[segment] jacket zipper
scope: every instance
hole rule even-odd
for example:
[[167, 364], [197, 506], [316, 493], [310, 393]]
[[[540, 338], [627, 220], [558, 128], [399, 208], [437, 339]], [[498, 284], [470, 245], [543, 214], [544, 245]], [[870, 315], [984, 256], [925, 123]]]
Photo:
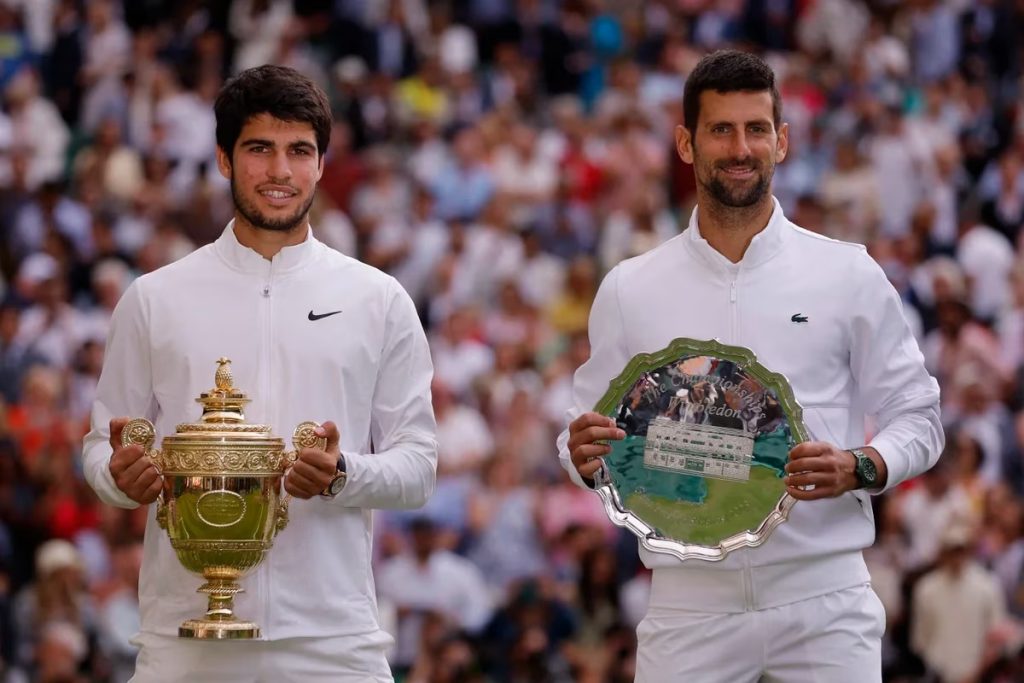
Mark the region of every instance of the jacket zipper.
[[737, 302], [738, 298], [737, 291], [737, 275], [730, 283], [730, 344], [738, 344], [738, 310]]
[[[265, 418], [265, 424], [274, 424], [275, 416], [270, 414], [269, 410], [272, 384], [270, 375], [272, 367], [271, 361], [272, 353], [272, 291], [274, 264], [272, 259], [269, 264], [266, 277], [261, 293], [261, 341], [262, 349], [259, 362], [260, 390], [262, 394], [263, 405], [268, 408]], [[264, 586], [262, 611], [266, 616], [263, 627], [263, 637], [268, 639], [272, 635], [267, 631], [271, 628], [272, 592], [272, 572], [268, 563], [264, 562], [267, 571], [261, 572]]]

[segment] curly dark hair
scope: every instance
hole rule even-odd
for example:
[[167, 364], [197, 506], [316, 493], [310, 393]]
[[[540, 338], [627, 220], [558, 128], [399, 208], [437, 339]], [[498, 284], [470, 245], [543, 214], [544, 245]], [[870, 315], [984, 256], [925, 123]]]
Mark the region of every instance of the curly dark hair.
[[691, 133], [695, 133], [700, 111], [700, 95], [707, 90], [721, 93], [770, 91], [773, 104], [773, 123], [777, 130], [781, 124], [781, 97], [777, 88], [774, 74], [770, 66], [759, 56], [738, 50], [719, 50], [704, 56], [686, 79], [683, 101], [684, 125]]
[[323, 156], [329, 143], [332, 123], [332, 114], [327, 96], [313, 81], [294, 69], [275, 65], [264, 65], [246, 70], [228, 81], [221, 90], [214, 105], [216, 121], [216, 138], [218, 147], [230, 157], [243, 127], [250, 118], [262, 114], [267, 114], [282, 121], [310, 123], [315, 132], [318, 156]]

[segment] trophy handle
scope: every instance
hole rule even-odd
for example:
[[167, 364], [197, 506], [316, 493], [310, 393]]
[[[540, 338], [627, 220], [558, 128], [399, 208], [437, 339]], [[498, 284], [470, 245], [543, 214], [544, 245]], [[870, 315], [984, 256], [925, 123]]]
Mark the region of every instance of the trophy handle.
[[[145, 453], [157, 468], [162, 479], [162, 465], [161, 452], [152, 447], [155, 441], [155, 428], [150, 420], [143, 418], [136, 418], [129, 421], [122, 430], [121, 441], [123, 446], [142, 445]], [[160, 528], [166, 530], [168, 525], [168, 512], [162, 489], [156, 501], [156, 520]]]
[[[321, 450], [326, 448], [326, 438], [318, 436], [314, 431], [321, 426], [319, 422], [305, 421], [296, 426], [293, 432], [292, 443], [294, 450], [286, 451], [283, 455], [283, 469], [287, 472], [297, 459], [299, 451], [305, 448], [316, 448]], [[292, 497], [289, 493], [285, 493], [279, 502], [276, 520], [276, 528], [278, 532], [284, 529], [288, 522], [288, 507]]]

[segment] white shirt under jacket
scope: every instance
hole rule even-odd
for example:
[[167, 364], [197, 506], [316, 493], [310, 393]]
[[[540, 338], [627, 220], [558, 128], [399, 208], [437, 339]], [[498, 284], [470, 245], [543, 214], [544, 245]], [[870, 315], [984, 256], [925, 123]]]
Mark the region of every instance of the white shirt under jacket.
[[[301, 421], [336, 422], [348, 472], [347, 485], [335, 499], [291, 500], [289, 525], [278, 535], [263, 562], [242, 581], [245, 592], [235, 598], [236, 615], [260, 624], [265, 639], [367, 633], [379, 628], [371, 563], [371, 508], [419, 508], [432, 493], [436, 475], [435, 423], [430, 397], [432, 367], [426, 339], [411, 300], [394, 278], [325, 246], [310, 234], [302, 244], [284, 248], [270, 261], [237, 242], [231, 223], [217, 241], [134, 282], [115, 309], [84, 453], [85, 476], [104, 502], [125, 508], [136, 505], [116, 488], [109, 471], [109, 420], [116, 416], [144, 416], [155, 422], [158, 446], [180, 423], [197, 422], [202, 410], [194, 398], [213, 387], [216, 358], [230, 357], [235, 384], [253, 400], [245, 409], [247, 422], [266, 424], [290, 447], [291, 430]], [[147, 523], [139, 591], [142, 631], [173, 635], [181, 622], [205, 612], [205, 597], [195, 592], [203, 580], [181, 568], [165, 532], [155, 524], [153, 505]], [[308, 314], [342, 312], [313, 321]]]
[[[902, 302], [864, 246], [837, 241], [803, 230], [786, 219], [777, 201], [767, 228], [755, 236], [740, 262], [734, 265], [699, 235], [696, 208], [684, 233], [645, 254], [619, 263], [602, 281], [590, 314], [591, 357], [574, 376], [574, 405], [568, 419], [593, 409], [633, 355], [660, 350], [676, 337], [715, 340], [752, 349], [762, 365], [789, 378], [812, 438], [847, 448], [865, 445], [865, 414], [877, 417], [878, 433], [870, 440], [888, 465], [887, 489], [930, 468], [945, 443], [939, 417], [939, 388], [924, 368], [923, 358], [902, 313]], [[777, 594], [754, 602], [795, 600], [869, 581], [860, 551], [874, 542], [873, 517], [867, 492], [854, 490], [834, 499], [796, 503], [789, 518], [760, 548], [736, 550], [720, 562], [688, 561], [640, 550], [647, 567], [679, 567], [701, 571], [741, 570], [776, 565], [786, 571], [760, 571], [761, 589]], [[568, 457], [568, 429], [559, 436], [560, 459], [575, 483], [585, 486]], [[782, 594], [770, 585], [800, 573]], [[828, 567], [827, 571], [795, 571], [804, 566]], [[806, 323], [792, 322], [794, 314], [805, 316]], [[749, 591], [749, 576], [742, 585]]]

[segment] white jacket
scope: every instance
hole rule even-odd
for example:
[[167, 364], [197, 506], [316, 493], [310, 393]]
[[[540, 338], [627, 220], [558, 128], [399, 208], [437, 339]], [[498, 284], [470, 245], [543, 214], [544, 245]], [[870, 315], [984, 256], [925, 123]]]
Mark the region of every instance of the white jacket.
[[[878, 432], [871, 441], [888, 466], [887, 489], [930, 468], [942, 450], [944, 438], [939, 419], [938, 383], [926, 372], [921, 353], [904, 318], [901, 301], [879, 267], [863, 246], [840, 242], [806, 231], [787, 221], [777, 201], [767, 228], [755, 236], [740, 263], [733, 264], [699, 235], [696, 208], [684, 233], [643, 255], [620, 263], [606, 276], [599, 289], [590, 316], [591, 357], [574, 375], [574, 405], [569, 420], [594, 407], [633, 355], [660, 350], [678, 336], [749, 347], [763, 365], [788, 377], [812, 438], [847, 448], [865, 445], [865, 415], [876, 415]], [[874, 524], [868, 493], [854, 490], [834, 499], [796, 503], [788, 520], [759, 548], [739, 550], [718, 563], [695, 560], [683, 563], [671, 556], [640, 551], [646, 566], [686, 568], [686, 580], [674, 589], [682, 604], [715, 606], [716, 573], [746, 596], [740, 607], [775, 605], [868, 581], [860, 551], [874, 542]], [[559, 438], [560, 460], [577, 484], [584, 485], [568, 457], [568, 429]], [[793, 322], [796, 313], [808, 319], [804, 323]]]
[[[395, 279], [325, 246], [310, 235], [301, 244], [283, 249], [270, 261], [238, 243], [230, 224], [216, 242], [137, 280], [123, 296], [114, 313], [84, 455], [85, 476], [104, 502], [126, 508], [136, 505], [116, 488], [109, 471], [109, 419], [118, 416], [144, 416], [155, 422], [158, 446], [180, 423], [197, 422], [201, 411], [194, 398], [212, 387], [217, 357], [230, 357], [235, 384], [253, 400], [245, 410], [248, 422], [266, 424], [289, 445], [293, 427], [305, 420], [336, 422], [348, 472], [347, 485], [335, 499], [291, 500], [289, 525], [277, 536], [264, 561], [242, 581], [245, 592], [236, 597], [236, 614], [261, 625], [264, 639], [357, 634], [377, 630], [378, 620], [371, 566], [371, 508], [414, 508], [423, 505], [433, 490], [436, 473], [435, 425], [430, 396], [432, 368], [425, 336], [411, 300]], [[183, 570], [151, 511], [146, 529], [140, 591], [142, 631], [175, 635], [180, 622], [205, 613], [205, 597], [194, 592], [203, 580]], [[340, 313], [312, 321], [311, 314]]]

